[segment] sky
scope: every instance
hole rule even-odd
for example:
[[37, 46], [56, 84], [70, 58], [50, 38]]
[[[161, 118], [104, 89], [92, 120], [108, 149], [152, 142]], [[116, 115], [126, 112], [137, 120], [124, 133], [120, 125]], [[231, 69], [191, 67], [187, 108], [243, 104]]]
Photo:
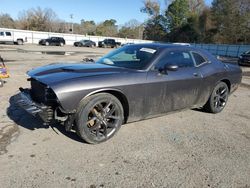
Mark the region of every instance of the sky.
[[[12, 18], [17, 19], [20, 12], [31, 8], [35, 8], [39, 6], [42, 8], [50, 8], [56, 13], [59, 18], [68, 22], [74, 21], [72, 22], [80, 23], [80, 19], [89, 20], [94, 20], [97, 24], [107, 19], [113, 19], [117, 20], [117, 24], [121, 25], [132, 19], [136, 19], [140, 22], [144, 22], [147, 18], [146, 14], [140, 12], [140, 9], [143, 5], [143, 0], [70, 0], [9, 0], [0, 0], [1, 4], [0, 13], [8, 13]], [[210, 5], [212, 0], [205, 0], [206, 5]], [[162, 6], [164, 7], [164, 0], [160, 0]], [[73, 19], [70, 18], [70, 14], [73, 14]]]

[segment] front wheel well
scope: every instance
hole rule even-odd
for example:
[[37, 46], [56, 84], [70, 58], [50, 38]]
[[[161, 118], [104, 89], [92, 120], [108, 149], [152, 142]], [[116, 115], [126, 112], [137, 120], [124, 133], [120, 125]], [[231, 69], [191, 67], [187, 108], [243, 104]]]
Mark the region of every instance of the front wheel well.
[[118, 91], [112, 90], [104, 90], [106, 91], [102, 91], [92, 94], [93, 95], [99, 93], [108, 93], [116, 97], [121, 103], [123, 107], [124, 113], [124, 123], [126, 123], [128, 119], [129, 115], [129, 104], [126, 96], [122, 93]]
[[229, 91], [230, 93], [231, 87], [231, 83], [228, 79], [224, 79], [220, 81], [223, 82], [227, 84]]

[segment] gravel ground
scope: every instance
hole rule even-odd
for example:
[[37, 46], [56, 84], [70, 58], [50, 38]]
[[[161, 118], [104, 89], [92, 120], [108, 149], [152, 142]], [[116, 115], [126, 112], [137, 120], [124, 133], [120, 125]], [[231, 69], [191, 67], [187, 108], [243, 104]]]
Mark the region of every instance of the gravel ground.
[[[0, 45], [0, 53], [8, 65], [11, 75], [4, 87], [0, 89], [0, 187], [89, 187], [93, 188], [102, 187], [202, 187], [234, 187], [245, 188], [250, 187], [250, 83], [250, 68], [243, 67], [244, 74], [243, 83], [236, 92], [230, 96], [228, 104], [222, 113], [216, 115], [193, 110], [184, 111], [157, 118], [124, 125], [115, 137], [109, 141], [98, 145], [89, 145], [80, 140], [74, 132], [67, 133], [59, 124], [52, 127], [44, 127], [41, 122], [22, 111], [15, 104], [15, 96], [18, 92], [19, 86], [28, 87], [25, 72], [32, 68], [54, 62], [63, 61], [79, 61], [86, 57], [95, 58], [110, 51], [110, 49], [62, 47], [42, 47], [35, 45], [14, 46]], [[67, 51], [66, 55], [52, 55], [39, 53], [43, 51]]]

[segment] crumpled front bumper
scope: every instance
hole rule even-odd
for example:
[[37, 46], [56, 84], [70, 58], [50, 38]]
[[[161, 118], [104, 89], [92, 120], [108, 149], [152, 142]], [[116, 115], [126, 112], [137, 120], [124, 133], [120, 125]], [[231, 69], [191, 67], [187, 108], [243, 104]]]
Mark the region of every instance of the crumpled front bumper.
[[23, 109], [30, 114], [34, 116], [39, 116], [45, 123], [49, 123], [53, 118], [53, 111], [50, 106], [47, 106], [43, 104], [39, 104], [33, 101], [30, 94], [30, 90], [28, 89], [22, 89], [21, 87], [20, 91], [22, 91], [18, 94], [17, 99], [17, 104]]

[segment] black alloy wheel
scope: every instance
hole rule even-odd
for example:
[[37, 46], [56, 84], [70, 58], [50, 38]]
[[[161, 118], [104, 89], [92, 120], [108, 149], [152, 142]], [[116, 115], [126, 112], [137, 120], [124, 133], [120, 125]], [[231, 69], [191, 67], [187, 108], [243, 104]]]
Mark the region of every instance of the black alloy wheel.
[[111, 138], [120, 128], [123, 122], [123, 109], [122, 105], [118, 99], [114, 96], [108, 93], [101, 93], [91, 96], [84, 100], [80, 106], [80, 109], [77, 114], [76, 124], [77, 130], [78, 135], [88, 143], [95, 144], [103, 142]]
[[226, 83], [225, 82], [221, 82], [217, 84], [212, 93], [208, 101], [205, 106], [205, 109], [209, 112], [214, 113], [218, 113], [222, 111], [226, 105], [228, 98], [229, 93], [229, 89]]

